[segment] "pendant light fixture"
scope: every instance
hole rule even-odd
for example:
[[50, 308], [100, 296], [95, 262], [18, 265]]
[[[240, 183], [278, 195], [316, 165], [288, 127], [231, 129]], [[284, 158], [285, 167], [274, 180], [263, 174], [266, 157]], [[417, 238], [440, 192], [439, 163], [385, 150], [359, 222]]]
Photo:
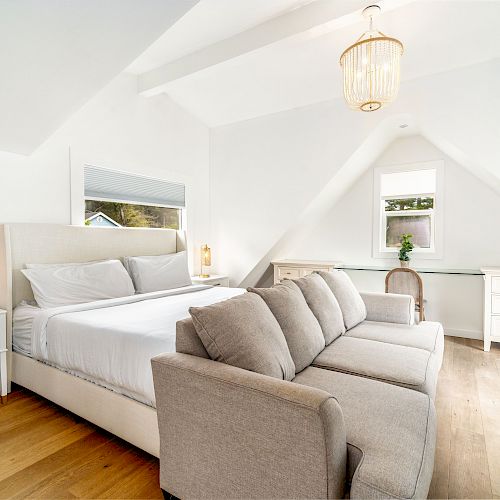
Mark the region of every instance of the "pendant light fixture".
[[363, 10], [363, 16], [369, 20], [369, 30], [362, 35], [357, 41], [343, 52], [339, 60], [343, 71], [343, 83], [345, 99], [351, 108], [367, 112], [374, 111], [395, 99], [398, 93], [400, 78], [400, 59], [403, 52], [403, 45], [399, 40], [387, 36], [373, 27], [373, 18], [380, 14], [380, 6], [372, 5]]

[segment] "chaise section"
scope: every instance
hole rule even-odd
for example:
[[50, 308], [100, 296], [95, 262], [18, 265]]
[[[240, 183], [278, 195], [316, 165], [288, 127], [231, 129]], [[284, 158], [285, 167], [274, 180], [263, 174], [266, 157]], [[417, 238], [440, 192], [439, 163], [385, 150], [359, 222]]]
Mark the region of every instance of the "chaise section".
[[339, 404], [330, 394], [322, 390], [266, 376], [214, 361], [187, 354], [172, 353], [155, 357], [152, 361], [160, 436], [160, 484], [163, 489], [180, 498], [338, 498], [344, 496], [347, 450], [344, 420]]
[[403, 499], [426, 498], [433, 470], [436, 428], [436, 418], [433, 403], [427, 395], [395, 386], [368, 379], [316, 368], [310, 366], [297, 375], [293, 382], [324, 390], [335, 396], [342, 409], [346, 425], [348, 448], [348, 478], [351, 482], [350, 498], [398, 498]]
[[444, 332], [441, 324], [437, 322], [424, 321], [412, 326], [399, 324], [370, 321], [364, 321], [344, 334], [348, 337], [358, 338], [423, 349], [437, 356], [439, 367], [441, 366], [444, 350]]
[[409, 388], [430, 395], [433, 399], [435, 394], [439, 367], [434, 357], [427, 350], [357, 338], [342, 336], [323, 350], [315, 359], [311, 365], [316, 367], [374, 379], [384, 382]]

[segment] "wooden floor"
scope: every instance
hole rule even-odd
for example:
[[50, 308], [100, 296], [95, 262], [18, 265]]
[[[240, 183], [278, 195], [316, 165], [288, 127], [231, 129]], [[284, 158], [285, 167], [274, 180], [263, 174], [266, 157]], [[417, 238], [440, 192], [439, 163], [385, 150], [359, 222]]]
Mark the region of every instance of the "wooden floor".
[[158, 482], [158, 463], [157, 459], [28, 391], [16, 390], [9, 395], [8, 402], [0, 407], [0, 498], [33, 498], [62, 499], [83, 498], [87, 499], [108, 498], [123, 499], [134, 498], [150, 499], [163, 498]]
[[482, 342], [458, 338], [446, 337], [444, 362], [439, 377], [436, 405], [438, 417], [438, 430], [434, 474], [429, 494], [429, 498], [500, 498], [500, 351], [499, 344], [494, 345], [489, 353], [482, 351]]
[[[162, 498], [158, 483], [158, 460], [39, 397], [27, 391], [17, 389], [10, 395], [7, 404], [0, 406], [0, 498], [84, 498], [88, 499], [103, 498]], [[438, 415], [438, 435], [434, 475], [429, 494], [430, 498], [500, 498], [500, 348], [493, 348], [489, 354], [482, 351], [480, 342], [446, 337], [444, 364], [440, 375], [436, 403]]]

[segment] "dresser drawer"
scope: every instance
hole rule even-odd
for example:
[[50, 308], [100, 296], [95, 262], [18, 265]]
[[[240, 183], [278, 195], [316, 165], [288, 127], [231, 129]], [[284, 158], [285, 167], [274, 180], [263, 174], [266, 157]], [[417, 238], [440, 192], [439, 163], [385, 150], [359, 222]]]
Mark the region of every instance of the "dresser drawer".
[[500, 276], [493, 276], [491, 279], [491, 289], [492, 293], [496, 293], [500, 294]]
[[301, 276], [306, 276], [311, 274], [317, 269], [309, 268], [304, 268], [302, 269], [301, 270]]
[[492, 295], [491, 298], [491, 313], [494, 314], [500, 314], [500, 295]]
[[279, 267], [278, 269], [279, 277], [280, 279], [287, 278], [291, 279], [300, 278], [301, 276], [301, 269], [299, 268], [287, 267]]
[[491, 318], [491, 330], [490, 335], [493, 337], [500, 337], [500, 316], [497, 317], [495, 316]]

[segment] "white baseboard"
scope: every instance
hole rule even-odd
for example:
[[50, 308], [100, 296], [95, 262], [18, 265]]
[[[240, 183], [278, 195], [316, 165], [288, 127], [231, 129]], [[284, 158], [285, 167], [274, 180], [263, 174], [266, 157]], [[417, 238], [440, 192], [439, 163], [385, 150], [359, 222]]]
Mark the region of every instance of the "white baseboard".
[[483, 332], [474, 330], [457, 329], [451, 328], [445, 328], [443, 333], [447, 336], [458, 337], [472, 339], [483, 340]]

